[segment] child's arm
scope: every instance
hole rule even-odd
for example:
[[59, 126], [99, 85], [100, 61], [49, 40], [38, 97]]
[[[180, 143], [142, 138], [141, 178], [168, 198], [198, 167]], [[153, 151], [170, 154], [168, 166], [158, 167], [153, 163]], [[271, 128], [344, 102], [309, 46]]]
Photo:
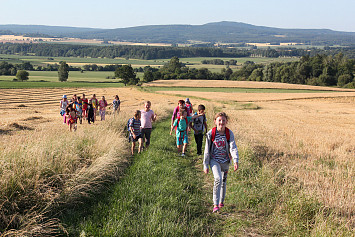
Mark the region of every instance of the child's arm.
[[171, 126], [170, 136], [171, 134], [172, 136], [172, 132], [175, 127], [176, 125], [177, 127], [177, 119], [176, 119]]
[[208, 122], [204, 121], [204, 126], [206, 130], [206, 134], [208, 132], [207, 123]]

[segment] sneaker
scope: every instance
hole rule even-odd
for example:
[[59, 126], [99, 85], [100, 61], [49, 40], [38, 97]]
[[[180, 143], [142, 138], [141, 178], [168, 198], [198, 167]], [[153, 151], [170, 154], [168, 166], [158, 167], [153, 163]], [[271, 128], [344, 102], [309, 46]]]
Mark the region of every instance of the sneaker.
[[221, 202], [218, 207], [221, 208], [225, 207], [224, 206], [223, 202], [222, 204]]
[[213, 213], [216, 213], [220, 211], [219, 207], [214, 207], [213, 209]]
[[184, 157], [185, 155], [185, 153], [182, 153], [181, 156]]

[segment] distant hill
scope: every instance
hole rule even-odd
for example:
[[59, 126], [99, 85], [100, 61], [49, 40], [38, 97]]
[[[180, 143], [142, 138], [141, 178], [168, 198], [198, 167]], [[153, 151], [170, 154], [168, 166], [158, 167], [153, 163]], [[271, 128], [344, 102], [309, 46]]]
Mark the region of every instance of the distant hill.
[[344, 32], [325, 29], [285, 29], [253, 25], [239, 22], [228, 22], [224, 21], [222, 22], [210, 23], [202, 25], [156, 25], [111, 29], [82, 28], [76, 27], [49, 26], [33, 25], [0, 25], [0, 32], [12, 32], [16, 34], [43, 34], [58, 37], [71, 37], [89, 39], [96, 39], [150, 43], [188, 43], [192, 41], [197, 42], [213, 43], [217, 42], [224, 43], [270, 43], [275, 44], [291, 42], [298, 43], [304, 43], [314, 45], [355, 45], [355, 32]]

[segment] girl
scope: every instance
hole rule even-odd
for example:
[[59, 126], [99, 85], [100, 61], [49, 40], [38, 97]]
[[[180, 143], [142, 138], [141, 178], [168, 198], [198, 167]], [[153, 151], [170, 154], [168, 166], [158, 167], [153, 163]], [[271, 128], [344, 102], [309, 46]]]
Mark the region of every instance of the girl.
[[116, 95], [113, 101], [111, 106], [113, 106], [114, 112], [114, 116], [117, 114], [118, 115], [120, 111], [120, 103], [121, 103], [119, 98], [118, 95]]
[[228, 117], [225, 112], [221, 112], [216, 114], [214, 122], [216, 127], [210, 130], [207, 134], [204, 156], [203, 167], [204, 165], [204, 173], [208, 174], [210, 165], [214, 177], [213, 198], [213, 212], [219, 212], [220, 208], [224, 207], [224, 202], [226, 190], [226, 185], [227, 177], [230, 161], [230, 155], [233, 159], [234, 165], [234, 171], [238, 170], [238, 164], [239, 158], [238, 151], [234, 137], [233, 132], [226, 127], [228, 121]]
[[136, 110], [134, 116], [135, 117], [131, 119], [129, 124], [130, 136], [133, 138], [131, 139], [132, 143], [131, 151], [132, 157], [134, 154], [135, 144], [138, 140], [139, 144], [138, 153], [140, 153], [142, 149], [142, 138], [140, 129], [141, 123], [140, 119], [141, 117], [141, 112], [140, 110]]
[[62, 99], [60, 102], [60, 111], [61, 117], [62, 115], [64, 120], [63, 124], [66, 124], [66, 109], [69, 103], [67, 99], [67, 97], [68, 96], [64, 95], [63, 94]]
[[107, 105], [107, 101], [106, 101], [104, 96], [103, 95], [101, 100], [100, 100], [98, 104], [99, 106], [99, 112], [101, 117], [101, 121], [105, 120], [105, 113]]
[[204, 115], [204, 113], [202, 114], [197, 114], [191, 117], [192, 116], [187, 116], [187, 112], [186, 110], [182, 110], [181, 112], [180, 110], [180, 116], [176, 119], [171, 127], [170, 135], [171, 135], [175, 127], [176, 129], [176, 140], [178, 152], [182, 152], [181, 156], [185, 156], [186, 146], [187, 148], [188, 142], [188, 136], [187, 131], [189, 124], [191, 120]]
[[[179, 100], [178, 103], [178, 105], [174, 110], [172, 117], [171, 126], [173, 126], [173, 124], [176, 118], [180, 116], [181, 115], [180, 111], [185, 110], [186, 110], [185, 101], [183, 100]], [[187, 112], [187, 116], [190, 116], [190, 114], [188, 110]]]
[[76, 121], [77, 123], [76, 110], [72, 107], [74, 106], [69, 106], [68, 109], [69, 110], [67, 116], [67, 122], [69, 127], [69, 131], [72, 131], [74, 129], [75, 132], [77, 128]]
[[87, 110], [88, 100], [85, 96], [85, 94], [82, 94], [82, 109], [83, 113], [82, 115], [85, 120], [87, 117]]
[[93, 96], [89, 101], [90, 104], [92, 104], [94, 115], [94, 121], [96, 121], [96, 117], [97, 113], [96, 113], [98, 105], [98, 101], [96, 97], [96, 94], [93, 94]]

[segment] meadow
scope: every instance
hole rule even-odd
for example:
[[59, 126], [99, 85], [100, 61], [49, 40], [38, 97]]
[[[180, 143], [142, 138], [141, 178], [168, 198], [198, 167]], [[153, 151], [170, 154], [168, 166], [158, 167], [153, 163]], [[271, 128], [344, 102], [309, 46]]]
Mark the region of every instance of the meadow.
[[[342, 91], [336, 88], [307, 88], [296, 85], [244, 82], [241, 90], [227, 81], [209, 82], [209, 87], [230, 87], [225, 91], [207, 88], [184, 90], [181, 83], [190, 88], [197, 87], [194, 81], [173, 81], [156, 81], [158, 85], [165, 84], [165, 89], [152, 87], [140, 89], [133, 87], [99, 88], [84, 87], [78, 88], [46, 88], [0, 89], [2, 112], [0, 116], [0, 135], [4, 141], [0, 146], [0, 231], [4, 236], [29, 235], [106, 235], [124, 233], [148, 235], [243, 236], [351, 236], [354, 230], [354, 168], [355, 147], [353, 136], [355, 129], [355, 90]], [[187, 159], [183, 160], [175, 155], [175, 147], [172, 137], [167, 137], [169, 115], [179, 99], [190, 97], [195, 109], [201, 103], [207, 106], [208, 127], [212, 127], [213, 115], [218, 111], [225, 111], [230, 116], [228, 127], [235, 132], [240, 153], [240, 170], [230, 175], [227, 193], [226, 207], [220, 215], [211, 215], [212, 175], [204, 176], [202, 172], [202, 158], [195, 156], [195, 147], [192, 141]], [[108, 111], [107, 121], [97, 121], [94, 125], [79, 124], [77, 133], [70, 133], [59, 114], [59, 102], [63, 94], [70, 96], [75, 93], [79, 95], [85, 93], [89, 99], [94, 92], [99, 97], [104, 95], [110, 103], [117, 93], [122, 101], [120, 115], [114, 119]], [[124, 129], [127, 121], [135, 109], [141, 109], [146, 99], [152, 100], [152, 108], [158, 115], [159, 120], [154, 131], [155, 146], [143, 154], [130, 157]], [[48, 74], [37, 80], [51, 80]]]

